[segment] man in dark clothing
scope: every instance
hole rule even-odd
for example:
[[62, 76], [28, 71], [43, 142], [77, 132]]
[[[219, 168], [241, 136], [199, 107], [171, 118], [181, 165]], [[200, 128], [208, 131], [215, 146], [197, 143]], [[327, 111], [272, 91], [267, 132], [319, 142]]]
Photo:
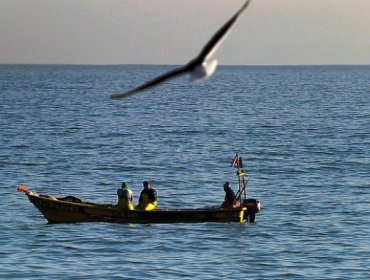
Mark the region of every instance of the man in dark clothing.
[[237, 200], [236, 202], [235, 197], [236, 199], [234, 191], [231, 189], [231, 185], [230, 182], [225, 182], [225, 184], [223, 185], [225, 193], [225, 196], [224, 201], [221, 206], [221, 208], [237, 208]]
[[151, 184], [147, 181], [144, 181], [143, 184], [143, 188], [144, 188], [140, 195], [139, 202], [135, 209], [142, 210], [148, 210], [146, 211], [154, 210], [157, 205], [157, 194], [156, 190], [151, 188], [150, 185]]

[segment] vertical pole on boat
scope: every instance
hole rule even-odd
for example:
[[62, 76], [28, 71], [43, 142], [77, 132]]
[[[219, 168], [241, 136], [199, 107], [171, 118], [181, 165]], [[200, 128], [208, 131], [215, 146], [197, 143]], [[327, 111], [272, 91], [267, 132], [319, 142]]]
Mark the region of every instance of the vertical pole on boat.
[[239, 201], [239, 206], [242, 206], [242, 204], [246, 197], [246, 185], [244, 177], [246, 175], [243, 169], [243, 165], [242, 158], [236, 152], [236, 156], [235, 156], [231, 165], [231, 167], [236, 167], [237, 169], [236, 175], [238, 176], [238, 186], [239, 188], [235, 199]]
[[239, 207], [243, 207], [243, 202], [246, 200], [247, 196], [246, 191], [246, 187], [251, 177], [252, 176], [248, 176], [247, 181], [245, 178], [247, 175], [244, 170], [242, 159], [241, 156], [240, 158], [237, 152], [236, 155], [233, 160], [231, 164], [231, 167], [236, 167], [237, 169], [236, 175], [238, 176], [238, 184], [239, 188], [237, 193], [235, 197], [235, 201], [239, 202]]
[[242, 158], [240, 157], [238, 157], [238, 170], [237, 172], [239, 184], [239, 205], [242, 205], [243, 201], [243, 197], [245, 199], [246, 194], [245, 193], [245, 182], [244, 178], [245, 174], [243, 169], [243, 165]]
[[236, 155], [237, 159], [237, 170], [236, 174], [238, 177], [238, 186], [239, 190], [238, 188], [239, 201], [239, 205], [241, 205], [240, 200], [242, 188], [241, 189], [241, 184], [240, 169], [241, 169], [240, 162], [240, 158], [237, 153]]

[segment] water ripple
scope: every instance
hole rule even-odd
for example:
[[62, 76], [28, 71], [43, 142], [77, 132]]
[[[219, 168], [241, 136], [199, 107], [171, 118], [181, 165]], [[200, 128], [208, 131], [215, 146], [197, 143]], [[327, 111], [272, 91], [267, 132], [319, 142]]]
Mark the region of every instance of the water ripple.
[[[368, 172], [370, 167], [369, 84], [370, 68], [366, 66], [221, 67], [210, 81], [197, 85], [186, 85], [182, 79], [119, 103], [109, 100], [109, 95], [130, 87], [169, 68], [164, 66], [55, 66], [1, 65], [0, 70], [0, 194], [2, 214], [0, 218], [0, 279], [228, 279], [368, 279], [368, 253], [370, 249], [368, 219], [370, 213]], [[248, 186], [248, 195], [262, 199], [262, 211], [255, 224], [234, 224], [114, 225], [101, 223], [85, 224], [49, 225], [23, 195], [15, 192], [16, 185], [23, 184], [36, 191], [57, 194], [61, 192], [93, 201], [112, 203], [116, 201], [115, 192], [123, 179], [129, 182], [137, 202], [143, 180], [150, 179], [158, 192], [160, 207], [201, 207], [205, 205], [219, 205], [223, 198], [222, 183], [229, 180], [236, 187], [235, 171], [228, 167], [236, 151], [242, 153], [247, 173], [252, 176]]]

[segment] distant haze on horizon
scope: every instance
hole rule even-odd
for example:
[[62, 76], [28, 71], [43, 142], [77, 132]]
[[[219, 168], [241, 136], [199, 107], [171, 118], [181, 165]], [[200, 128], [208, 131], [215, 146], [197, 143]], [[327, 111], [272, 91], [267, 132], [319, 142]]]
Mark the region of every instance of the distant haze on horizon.
[[[0, 0], [0, 64], [183, 64], [195, 57], [210, 38], [243, 4], [245, 0], [66, 0]], [[370, 64], [370, 0], [253, 0], [215, 56], [222, 65], [311, 65], [334, 64]]]

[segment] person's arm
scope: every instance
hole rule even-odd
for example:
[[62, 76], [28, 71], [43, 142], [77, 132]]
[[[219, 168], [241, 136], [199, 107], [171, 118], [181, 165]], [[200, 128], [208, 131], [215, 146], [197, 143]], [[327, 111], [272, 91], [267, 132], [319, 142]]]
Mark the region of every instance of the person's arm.
[[150, 201], [153, 202], [157, 201], [157, 194], [156, 190], [152, 189], [151, 188], [150, 197]]
[[130, 190], [129, 194], [130, 192], [130, 202], [134, 201], [133, 200], [133, 192]]

